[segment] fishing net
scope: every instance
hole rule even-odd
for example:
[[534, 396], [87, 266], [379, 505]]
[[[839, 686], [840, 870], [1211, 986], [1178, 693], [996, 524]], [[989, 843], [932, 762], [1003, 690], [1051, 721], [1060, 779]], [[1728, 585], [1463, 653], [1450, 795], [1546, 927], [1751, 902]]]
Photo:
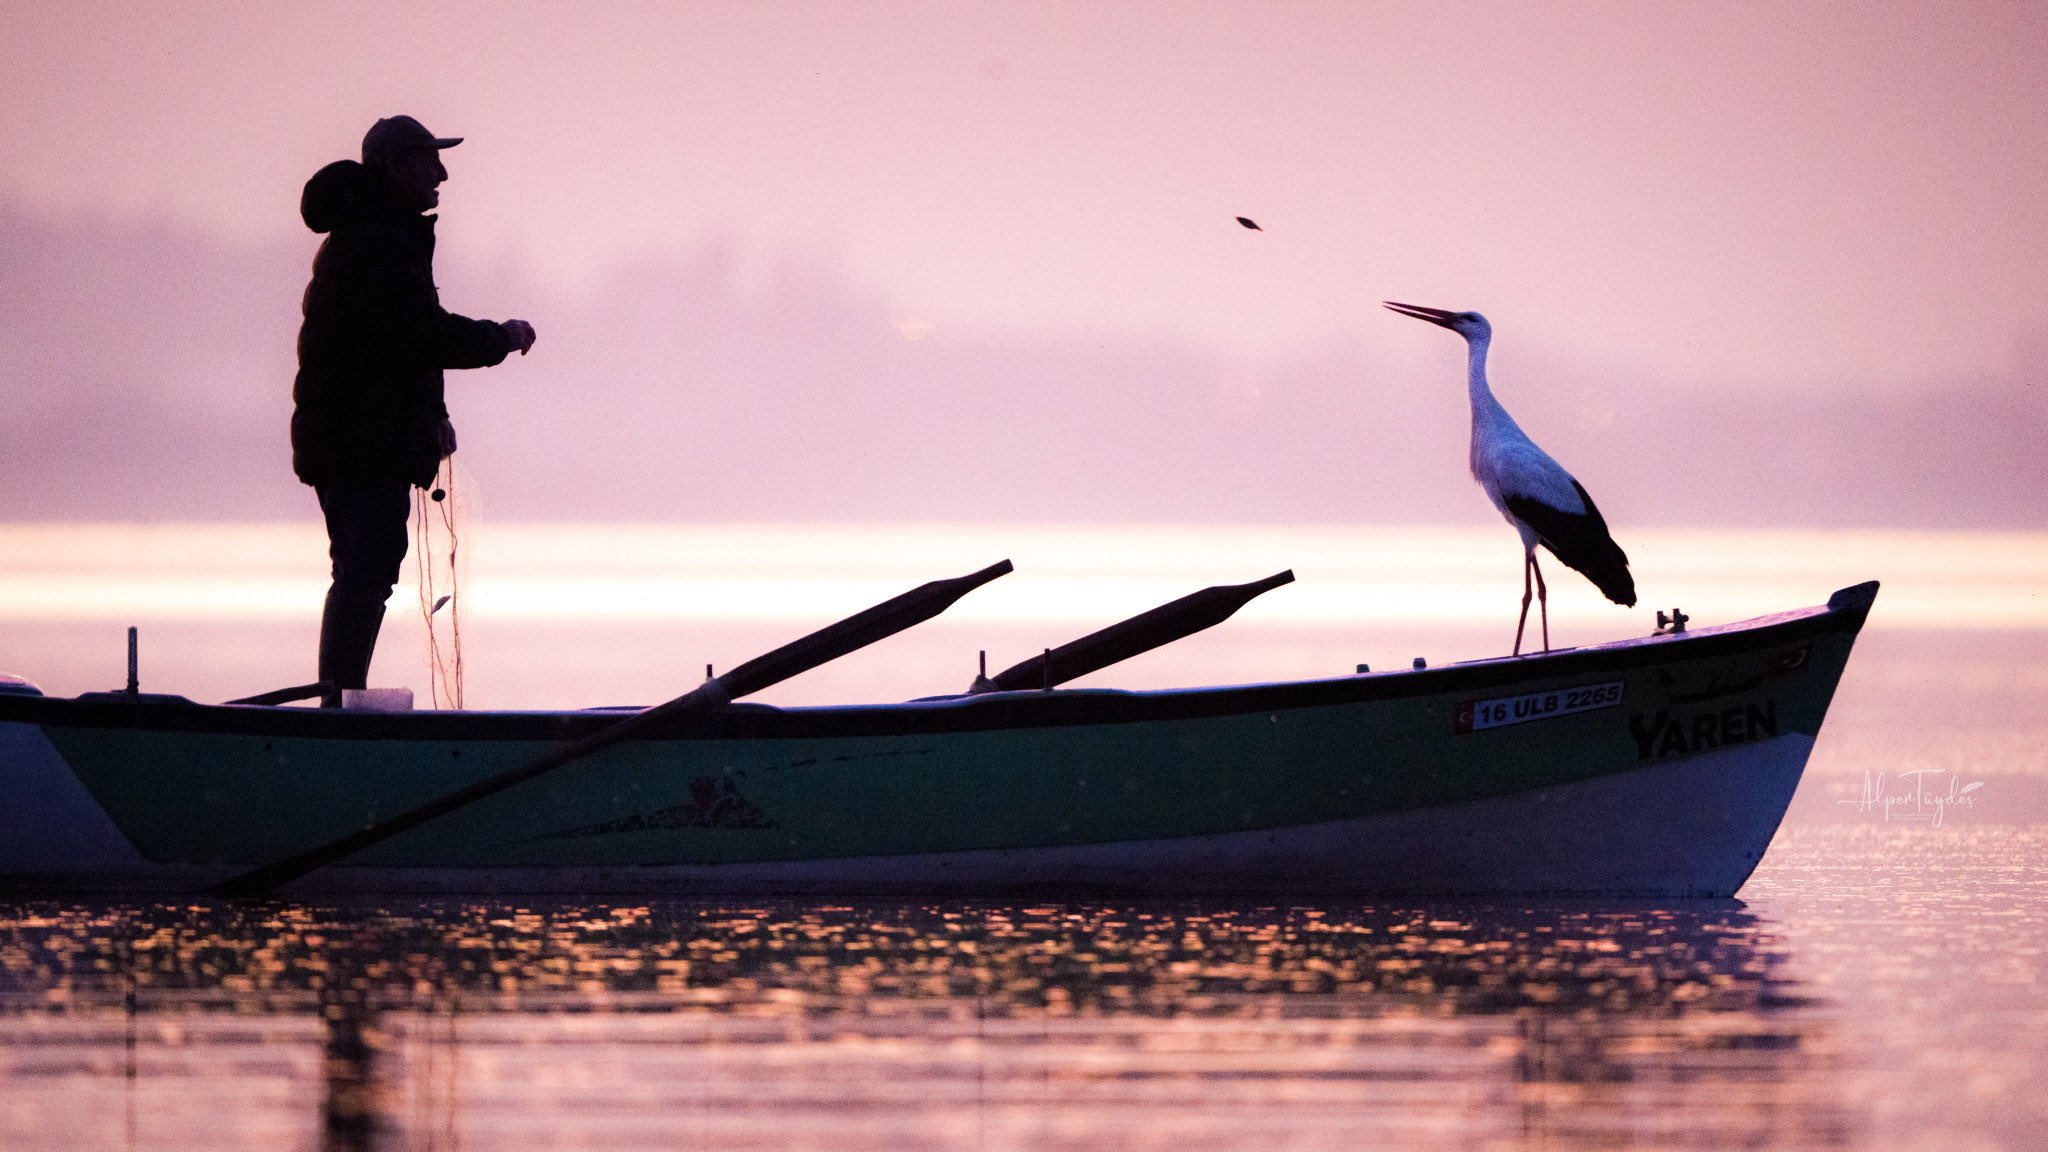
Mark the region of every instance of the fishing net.
[[462, 532], [475, 523], [477, 486], [473, 476], [451, 456], [444, 458], [431, 489], [414, 489], [415, 505], [413, 551], [428, 664], [430, 697], [436, 710], [446, 705], [460, 711], [464, 706], [463, 658], [461, 624], [461, 586], [469, 561], [462, 548]]

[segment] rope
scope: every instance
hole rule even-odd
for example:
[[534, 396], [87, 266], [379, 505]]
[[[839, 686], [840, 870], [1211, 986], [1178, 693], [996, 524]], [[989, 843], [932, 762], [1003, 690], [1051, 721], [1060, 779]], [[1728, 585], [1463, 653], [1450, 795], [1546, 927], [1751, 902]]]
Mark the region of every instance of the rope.
[[[425, 628], [429, 665], [430, 699], [437, 710], [446, 699], [457, 711], [464, 707], [463, 661], [460, 624], [459, 553], [455, 492], [455, 471], [451, 457], [443, 460], [432, 495], [423, 489], [415, 489], [415, 556], [420, 607]], [[435, 523], [447, 537], [445, 594], [436, 573]], [[445, 653], [438, 624], [440, 607], [445, 600], [449, 638]]]

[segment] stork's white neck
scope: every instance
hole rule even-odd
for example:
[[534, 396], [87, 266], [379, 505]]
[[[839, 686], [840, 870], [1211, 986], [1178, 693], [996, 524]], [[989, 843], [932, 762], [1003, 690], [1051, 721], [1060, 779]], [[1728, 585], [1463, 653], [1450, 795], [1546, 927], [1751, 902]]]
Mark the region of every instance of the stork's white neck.
[[1491, 391], [1486, 374], [1486, 362], [1490, 341], [1488, 337], [1468, 338], [1468, 391], [1475, 419], [1479, 417], [1483, 409], [1501, 410]]
[[1488, 450], [1527, 440], [1515, 421], [1492, 393], [1486, 375], [1486, 360], [1490, 339], [1482, 337], [1468, 339], [1468, 389], [1471, 416], [1470, 461], [1473, 474], [1487, 484], [1483, 476], [1486, 465], [1482, 458]]

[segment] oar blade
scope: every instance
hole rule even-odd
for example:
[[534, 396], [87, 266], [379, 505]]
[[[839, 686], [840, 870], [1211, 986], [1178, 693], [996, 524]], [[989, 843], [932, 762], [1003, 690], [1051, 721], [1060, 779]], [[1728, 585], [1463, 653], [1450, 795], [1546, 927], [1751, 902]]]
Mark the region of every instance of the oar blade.
[[1256, 582], [1209, 587], [1103, 629], [1002, 671], [983, 690], [1012, 691], [1048, 687], [1064, 683], [1221, 623], [1255, 597], [1295, 580], [1291, 569]]
[[970, 591], [1014, 570], [1008, 559], [965, 576], [931, 582], [736, 667], [716, 679], [731, 699], [745, 696], [878, 641], [938, 615]]

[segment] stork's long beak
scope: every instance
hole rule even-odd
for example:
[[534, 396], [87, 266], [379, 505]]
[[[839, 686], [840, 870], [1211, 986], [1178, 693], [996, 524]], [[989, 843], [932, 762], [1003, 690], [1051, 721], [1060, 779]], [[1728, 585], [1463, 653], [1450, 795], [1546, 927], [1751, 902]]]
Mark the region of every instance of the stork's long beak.
[[1451, 321], [1458, 313], [1447, 310], [1386, 301], [1383, 306], [1402, 315], [1425, 320], [1450, 329], [1453, 325]]

